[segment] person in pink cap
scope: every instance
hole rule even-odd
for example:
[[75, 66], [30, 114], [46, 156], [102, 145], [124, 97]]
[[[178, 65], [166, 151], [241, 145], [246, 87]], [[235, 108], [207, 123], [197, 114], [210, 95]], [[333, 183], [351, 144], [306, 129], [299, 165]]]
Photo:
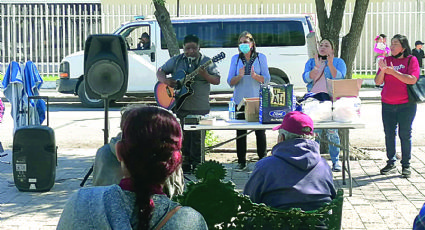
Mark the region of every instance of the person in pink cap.
[[264, 158], [257, 162], [251, 175], [244, 188], [244, 194], [248, 195], [253, 202], [258, 203], [264, 203], [269, 206], [280, 209], [299, 208], [306, 211], [317, 209], [326, 203], [329, 203], [336, 195], [331, 168], [327, 163], [325, 159], [320, 156], [319, 144], [314, 139], [314, 127], [312, 119], [307, 115], [298, 111], [294, 111], [285, 115], [282, 124], [272, 129], [279, 131], [278, 139], [278, 143], [273, 147], [271, 156]]

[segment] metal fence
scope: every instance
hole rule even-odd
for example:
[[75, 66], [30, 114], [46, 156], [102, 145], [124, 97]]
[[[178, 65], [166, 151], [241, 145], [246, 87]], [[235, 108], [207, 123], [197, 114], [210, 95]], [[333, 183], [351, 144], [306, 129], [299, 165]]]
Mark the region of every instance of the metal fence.
[[[70, 54], [83, 49], [85, 40], [89, 34], [104, 33], [111, 33], [124, 22], [132, 20], [134, 15], [143, 15], [147, 17], [152, 17], [155, 9], [152, 4], [127, 5], [123, 4], [108, 5], [97, 3], [73, 3], [28, 3], [22, 4], [0, 3], [0, 74], [4, 75], [8, 64], [12, 61], [24, 62], [29, 59], [35, 62], [41, 75], [57, 75], [61, 59]], [[390, 2], [370, 3], [366, 17], [365, 25], [357, 52], [353, 69], [354, 73], [369, 74], [374, 74], [376, 69], [373, 50], [375, 36], [382, 33], [386, 34], [389, 38], [398, 33], [406, 35], [412, 46], [416, 40], [423, 40], [425, 33], [422, 29], [425, 18], [425, 9], [423, 1], [402, 1], [398, 2]], [[314, 4], [284, 3], [286, 4], [216, 4], [166, 5], [171, 16], [231, 15], [286, 14], [309, 14], [317, 21]], [[348, 33], [351, 23], [355, 3], [347, 3], [343, 21], [341, 37]]]
[[88, 35], [101, 32], [101, 4], [0, 4], [0, 13], [1, 17], [0, 22], [0, 68], [1, 74], [4, 74], [8, 64], [12, 61], [23, 62], [30, 60], [36, 64], [40, 73], [44, 75], [54, 75], [58, 73], [58, 69], [61, 59], [67, 55], [77, 51], [82, 50], [85, 40]]

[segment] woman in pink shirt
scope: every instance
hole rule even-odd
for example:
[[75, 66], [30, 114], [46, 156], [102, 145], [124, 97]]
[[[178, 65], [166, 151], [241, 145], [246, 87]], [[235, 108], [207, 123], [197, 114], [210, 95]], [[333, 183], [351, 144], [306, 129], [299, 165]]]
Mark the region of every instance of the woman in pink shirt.
[[411, 147], [411, 139], [412, 125], [417, 109], [416, 103], [409, 101], [407, 89], [407, 84], [415, 84], [419, 76], [420, 69], [416, 57], [412, 56], [407, 38], [403, 35], [397, 34], [391, 40], [391, 55], [379, 61], [379, 69], [375, 78], [376, 85], [384, 84], [381, 94], [382, 108], [382, 118], [385, 135], [385, 140], [387, 156], [387, 165], [379, 171], [381, 174], [386, 175], [396, 168], [395, 164], [396, 160], [396, 130], [398, 125], [398, 134], [400, 139], [402, 156], [401, 162], [402, 166], [402, 176], [408, 178], [411, 173], [410, 169]]

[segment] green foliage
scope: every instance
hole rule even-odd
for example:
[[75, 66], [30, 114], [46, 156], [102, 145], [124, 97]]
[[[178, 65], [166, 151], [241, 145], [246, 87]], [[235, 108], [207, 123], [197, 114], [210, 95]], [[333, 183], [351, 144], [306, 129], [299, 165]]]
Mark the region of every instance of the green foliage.
[[208, 147], [212, 146], [218, 143], [219, 143], [219, 139], [218, 136], [214, 135], [214, 132], [210, 130], [207, 130], [206, 133], [205, 142], [205, 146]]
[[[55, 81], [60, 78], [56, 75], [44, 75], [46, 76], [42, 76], [43, 81]], [[5, 76], [0, 74], [0, 81], [2, 81], [4, 77]]]
[[216, 161], [207, 161], [197, 167], [196, 174], [197, 181], [192, 181], [187, 184], [186, 189], [182, 195], [173, 197], [173, 200], [178, 202], [184, 206], [189, 206], [200, 212], [205, 219], [210, 229], [315, 229], [318, 224], [330, 230], [337, 230], [341, 229], [342, 212], [344, 197], [344, 190], [339, 189], [335, 198], [329, 204], [325, 204], [317, 210], [303, 211], [298, 208], [293, 208], [286, 210], [282, 210], [266, 206], [265, 204], [257, 204], [252, 202], [248, 196], [237, 192], [234, 183], [230, 181], [224, 182], [226, 171], [224, 166]]
[[375, 75], [358, 74], [352, 74], [352, 79], [374, 79], [375, 77]]
[[[374, 79], [375, 77], [375, 75], [369, 74], [353, 74], [352, 77], [352, 79], [360, 79], [367, 80]], [[375, 84], [371, 83], [373, 84], [362, 84], [362, 88], [375, 88]]]
[[365, 84], [367, 85], [362, 85], [362, 88], [376, 88], [376, 86], [374, 85], [369, 85]]
[[42, 76], [43, 81], [55, 81], [59, 79], [60, 78], [56, 75], [44, 75], [46, 76]]

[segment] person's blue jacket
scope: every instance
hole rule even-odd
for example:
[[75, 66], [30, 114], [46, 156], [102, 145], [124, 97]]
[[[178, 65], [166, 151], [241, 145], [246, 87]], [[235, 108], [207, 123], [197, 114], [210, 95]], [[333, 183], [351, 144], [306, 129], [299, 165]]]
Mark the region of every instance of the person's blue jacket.
[[425, 204], [424, 204], [419, 213], [416, 217], [414, 221], [413, 228], [413, 230], [421, 230], [425, 229]]
[[337, 195], [333, 183], [333, 176], [330, 167], [325, 160], [320, 156], [319, 149], [319, 144], [313, 140], [297, 138], [281, 142], [274, 146], [272, 150], [272, 156], [264, 158], [256, 163], [255, 168], [244, 188], [244, 194], [248, 195], [254, 203], [264, 203], [269, 206], [281, 209], [300, 208], [307, 211], [317, 209], [325, 203], [329, 203]]
[[[336, 77], [334, 78], [333, 78], [328, 66], [327, 65], [328, 61], [325, 62], [326, 66], [324, 72], [324, 76], [328, 79], [343, 79], [345, 78], [347, 69], [344, 60], [340, 58], [334, 57], [333, 62], [333, 64], [337, 71]], [[303, 75], [303, 79], [306, 84], [307, 82], [307, 88], [308, 92], [310, 92], [312, 87], [313, 87], [313, 79], [310, 78], [310, 71], [314, 70], [315, 64], [315, 60], [316, 59], [312, 58], [307, 61]]]

